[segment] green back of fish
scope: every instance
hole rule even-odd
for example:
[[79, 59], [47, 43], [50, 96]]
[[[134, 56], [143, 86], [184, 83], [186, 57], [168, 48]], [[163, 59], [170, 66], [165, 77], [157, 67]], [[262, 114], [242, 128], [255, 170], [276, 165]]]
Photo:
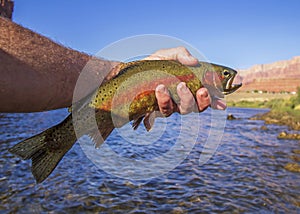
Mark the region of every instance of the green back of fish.
[[137, 61], [129, 63], [125, 63], [121, 69], [120, 73], [115, 78], [108, 82], [101, 85], [95, 94], [90, 104], [90, 107], [101, 110], [109, 111], [113, 114], [131, 119], [137, 115], [142, 115], [146, 112], [157, 110], [157, 102], [155, 96], [155, 88], [160, 84], [166, 85], [169, 91], [171, 96], [176, 103], [180, 100], [176, 92], [176, 88], [179, 82], [186, 82], [187, 86], [195, 96], [196, 91], [201, 87], [200, 77], [201, 78], [206, 68], [203, 64], [195, 67], [191, 67], [185, 66], [176, 61], [164, 60], [150, 61], [146, 60], [144, 61]]

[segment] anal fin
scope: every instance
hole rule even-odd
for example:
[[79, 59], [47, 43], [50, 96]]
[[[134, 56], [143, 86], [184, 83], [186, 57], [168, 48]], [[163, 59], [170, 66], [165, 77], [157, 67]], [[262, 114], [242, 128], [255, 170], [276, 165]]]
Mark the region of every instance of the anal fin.
[[144, 118], [144, 121], [143, 122], [145, 127], [147, 131], [150, 131], [151, 130], [153, 126], [155, 121], [156, 115], [155, 111], [149, 113], [148, 114], [147, 112]]
[[136, 130], [142, 121], [144, 117], [143, 115], [142, 117], [140, 117], [134, 120], [132, 126], [133, 129]]
[[111, 133], [115, 127], [114, 128], [113, 124], [109, 123], [110, 124], [106, 124], [100, 127], [97, 127], [100, 129], [95, 129], [89, 132], [88, 134], [94, 143], [95, 147], [95, 148], [99, 148], [102, 144], [107, 138]]
[[135, 131], [143, 120], [143, 122], [145, 127], [147, 131], [150, 131], [152, 128], [153, 127], [156, 116], [156, 114], [154, 110], [153, 112], [149, 112], [142, 116], [137, 118], [137, 119], [134, 120], [132, 126]]

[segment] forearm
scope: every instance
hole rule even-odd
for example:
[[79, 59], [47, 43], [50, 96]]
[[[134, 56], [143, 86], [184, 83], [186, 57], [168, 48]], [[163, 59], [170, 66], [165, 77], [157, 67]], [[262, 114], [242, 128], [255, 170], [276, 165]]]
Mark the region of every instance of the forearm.
[[[89, 55], [63, 47], [47, 38], [22, 27], [6, 19], [0, 18], [0, 75], [1, 79], [0, 86], [0, 112], [28, 112], [49, 110], [71, 106], [72, 102], [74, 88], [77, 80], [82, 70], [86, 64], [91, 58]], [[98, 59], [94, 59], [89, 67], [89, 78], [85, 87], [80, 96], [84, 96], [92, 90], [99, 83], [97, 83], [116, 63]]]

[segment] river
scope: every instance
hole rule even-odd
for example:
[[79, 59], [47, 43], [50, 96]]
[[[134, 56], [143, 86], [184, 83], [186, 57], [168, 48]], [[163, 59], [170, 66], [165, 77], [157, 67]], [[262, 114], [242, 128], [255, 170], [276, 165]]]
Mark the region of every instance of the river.
[[[268, 125], [266, 130], [260, 128], [265, 122], [248, 119], [255, 114], [266, 112], [268, 109], [254, 109], [228, 108], [227, 114], [231, 113], [239, 119], [227, 121], [222, 136], [222, 140], [213, 156], [205, 164], [199, 164], [199, 158], [210, 130], [211, 110], [207, 110], [199, 115], [201, 122], [199, 134], [193, 142], [191, 149], [186, 158], [171, 169], [148, 178], [146, 174], [143, 180], [132, 179], [123, 177], [97, 167], [86, 155], [79, 143], [75, 144], [62, 160], [52, 174], [42, 184], [36, 184], [30, 170], [30, 161], [24, 161], [9, 153], [7, 149], [24, 139], [38, 133], [62, 120], [68, 113], [66, 109], [52, 111], [40, 113], [20, 114], [0, 114], [0, 200], [0, 213], [41, 213], [45, 212], [56, 213], [160, 213], [210, 213], [214, 212], [241, 213], [300, 213], [300, 173], [287, 171], [284, 167], [287, 163], [292, 162], [291, 156], [295, 150], [299, 150], [299, 141], [279, 140], [276, 137], [282, 126]], [[166, 120], [175, 129], [171, 129], [153, 144], [131, 144], [122, 139], [120, 132], [114, 131], [105, 144], [111, 147], [116, 153], [129, 159], [149, 160], [172, 149], [178, 135], [177, 125], [180, 115], [174, 114]], [[140, 127], [137, 133], [144, 134]], [[158, 119], [159, 124], [165, 119]], [[198, 114], [192, 114], [196, 119]]]

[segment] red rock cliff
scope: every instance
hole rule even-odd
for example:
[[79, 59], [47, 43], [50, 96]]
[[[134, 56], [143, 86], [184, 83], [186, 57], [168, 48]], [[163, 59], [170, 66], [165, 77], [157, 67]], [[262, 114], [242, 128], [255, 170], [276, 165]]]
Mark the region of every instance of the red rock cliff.
[[237, 80], [242, 80], [243, 84], [241, 90], [245, 91], [252, 90], [258, 90], [274, 92], [289, 91], [289, 92], [296, 91], [297, 87], [300, 86], [300, 55], [289, 60], [284, 60], [268, 64], [255, 65], [247, 69], [243, 69], [239, 70], [239, 77], [237, 77]]

